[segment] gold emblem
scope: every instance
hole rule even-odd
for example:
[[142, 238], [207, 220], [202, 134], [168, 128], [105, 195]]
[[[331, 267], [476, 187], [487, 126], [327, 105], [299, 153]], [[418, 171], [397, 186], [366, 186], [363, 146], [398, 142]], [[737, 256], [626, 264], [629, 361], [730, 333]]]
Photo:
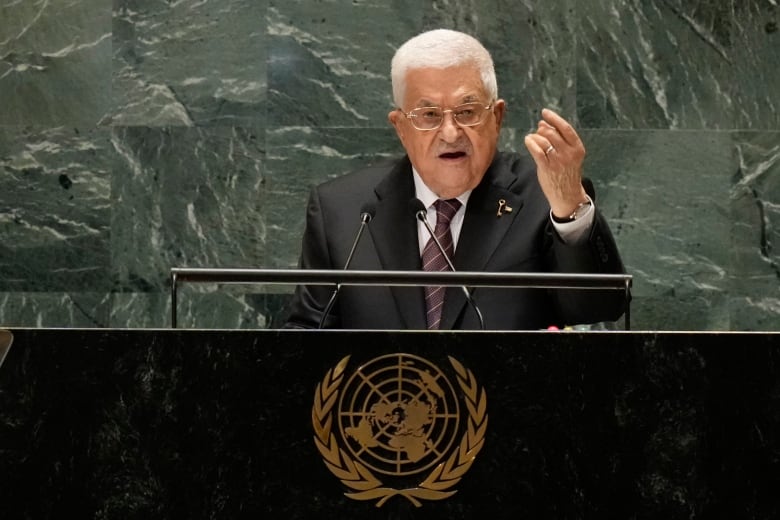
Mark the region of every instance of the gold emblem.
[[[377, 500], [376, 507], [380, 507], [392, 496], [403, 496], [419, 508], [424, 500], [443, 500], [458, 492], [454, 487], [469, 469], [483, 445], [487, 426], [486, 397], [484, 389], [479, 387], [472, 373], [453, 357], [448, 357], [457, 379], [456, 388], [441, 370], [423, 357], [401, 353], [377, 357], [362, 365], [347, 379], [345, 371], [351, 356], [345, 357], [326, 373], [324, 380], [317, 385], [312, 412], [315, 443], [328, 469], [350, 489], [345, 495], [356, 500]], [[467, 414], [462, 414], [463, 403]]]

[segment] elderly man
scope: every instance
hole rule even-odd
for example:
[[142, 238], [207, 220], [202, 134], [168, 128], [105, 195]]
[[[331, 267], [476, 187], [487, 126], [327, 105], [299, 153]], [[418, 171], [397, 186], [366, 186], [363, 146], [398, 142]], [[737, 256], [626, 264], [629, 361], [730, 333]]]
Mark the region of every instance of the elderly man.
[[[300, 261], [300, 268], [372, 270], [438, 270], [557, 273], [624, 273], [622, 261], [607, 223], [583, 184], [582, 171], [585, 149], [574, 128], [552, 110], [544, 109], [536, 131], [524, 138], [530, 157], [496, 150], [506, 105], [499, 97], [492, 57], [479, 41], [461, 32], [437, 29], [412, 37], [398, 49], [390, 66], [395, 107], [388, 117], [406, 151], [406, 156], [330, 180], [314, 188], [310, 195]], [[619, 291], [497, 288], [342, 286], [337, 293], [330, 286], [298, 286], [286, 327], [369, 329], [466, 329], [523, 330], [618, 320], [624, 310], [624, 297]], [[367, 232], [353, 249], [353, 241], [361, 224]]]

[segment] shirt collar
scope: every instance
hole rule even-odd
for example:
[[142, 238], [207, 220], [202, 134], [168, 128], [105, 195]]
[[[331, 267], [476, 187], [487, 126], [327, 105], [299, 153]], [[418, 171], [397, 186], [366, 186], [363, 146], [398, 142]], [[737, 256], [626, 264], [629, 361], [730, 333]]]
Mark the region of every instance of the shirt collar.
[[[435, 201], [441, 198], [433, 192], [423, 181], [416, 169], [412, 167], [414, 180], [416, 197], [423, 203], [426, 209], [431, 207]], [[461, 202], [463, 209], [465, 207], [472, 191], [473, 190], [469, 190], [456, 197]]]

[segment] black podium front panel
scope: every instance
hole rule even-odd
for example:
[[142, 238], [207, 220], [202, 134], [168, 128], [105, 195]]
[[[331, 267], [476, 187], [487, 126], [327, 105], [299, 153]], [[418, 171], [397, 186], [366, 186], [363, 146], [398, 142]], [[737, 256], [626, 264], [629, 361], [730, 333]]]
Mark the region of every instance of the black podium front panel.
[[536, 332], [439, 332], [259, 331], [15, 329], [13, 345], [0, 371], [0, 505], [2, 518], [278, 518], [282, 519], [625, 518], [643, 519], [738, 518], [780, 518], [780, 335], [740, 333]]

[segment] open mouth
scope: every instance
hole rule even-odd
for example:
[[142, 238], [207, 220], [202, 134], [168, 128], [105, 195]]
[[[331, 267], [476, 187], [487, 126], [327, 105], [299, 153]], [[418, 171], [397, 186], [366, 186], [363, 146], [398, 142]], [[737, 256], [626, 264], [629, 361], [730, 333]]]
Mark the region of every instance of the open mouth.
[[466, 153], [461, 151], [458, 151], [454, 152], [448, 152], [440, 154], [439, 157], [443, 159], [458, 159], [462, 157], [466, 156]]

